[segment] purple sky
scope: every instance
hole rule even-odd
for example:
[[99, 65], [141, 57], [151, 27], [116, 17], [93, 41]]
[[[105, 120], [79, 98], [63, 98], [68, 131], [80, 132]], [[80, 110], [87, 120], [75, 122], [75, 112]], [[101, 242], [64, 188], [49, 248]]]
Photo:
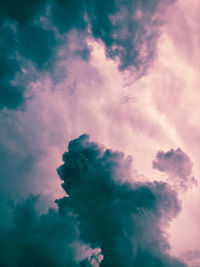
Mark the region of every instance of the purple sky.
[[[67, 149], [68, 142], [84, 133], [88, 134], [91, 140], [106, 148], [123, 152], [127, 156], [132, 156], [132, 164], [129, 171], [121, 170], [126, 182], [132, 183], [136, 181], [144, 182], [161, 181], [169, 183], [177, 193], [181, 202], [181, 210], [178, 216], [164, 225], [166, 237], [170, 244], [170, 254], [177, 257], [189, 266], [200, 265], [200, 189], [199, 185], [200, 169], [200, 128], [199, 124], [200, 104], [200, 49], [200, 27], [199, 20], [200, 4], [199, 0], [178, 0], [173, 3], [166, 3], [171, 1], [165, 1], [154, 11], [147, 6], [143, 9], [140, 4], [133, 10], [123, 6], [121, 1], [116, 1], [120, 7], [117, 13], [109, 14], [110, 21], [119, 28], [112, 32], [114, 42], [109, 47], [106, 32], [99, 36], [92, 28], [93, 22], [89, 20], [90, 13], [85, 14], [85, 19], [89, 21], [86, 33], [74, 26], [63, 32], [59, 22], [48, 22], [50, 5], [45, 10], [38, 12], [34, 19], [41, 22], [44, 29], [51, 29], [62, 41], [57, 45], [56, 52], [50, 56], [43, 70], [28, 57], [24, 47], [22, 53], [17, 44], [10, 53], [11, 58], [15, 56], [20, 64], [21, 70], [11, 77], [9, 82], [14, 86], [24, 83], [23, 95], [25, 99], [23, 103], [10, 108], [10, 104], [0, 104], [0, 140], [1, 164], [0, 168], [1, 202], [2, 208], [9, 198], [17, 201], [31, 194], [41, 194], [40, 207], [41, 211], [46, 211], [48, 207], [55, 207], [54, 200], [65, 195], [56, 170], [62, 163], [62, 155]], [[24, 26], [20, 26], [17, 18], [4, 20], [4, 27], [8, 27], [18, 36], [26, 31], [25, 27], [31, 22], [26, 21]], [[136, 28], [127, 28], [132, 20], [137, 24]], [[134, 58], [134, 48], [139, 55]], [[84, 52], [89, 54], [89, 58], [85, 58]], [[130, 41], [131, 30], [134, 36]], [[22, 42], [23, 38], [18, 39], [18, 43]], [[112, 54], [116, 46], [115, 55]]]

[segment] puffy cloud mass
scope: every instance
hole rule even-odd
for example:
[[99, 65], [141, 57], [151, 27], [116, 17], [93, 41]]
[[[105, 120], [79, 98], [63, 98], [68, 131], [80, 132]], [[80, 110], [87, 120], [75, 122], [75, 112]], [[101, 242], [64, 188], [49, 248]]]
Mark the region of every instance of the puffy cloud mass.
[[191, 160], [188, 155], [179, 148], [175, 150], [173, 149], [172, 149], [166, 153], [162, 151], [159, 151], [156, 156], [156, 160], [153, 161], [153, 168], [166, 173], [169, 175], [169, 179], [173, 181], [176, 185], [185, 188], [190, 185], [194, 183], [196, 184], [197, 183], [194, 177], [192, 177], [192, 167], [193, 165]]
[[[63, 156], [64, 163], [58, 170], [61, 179], [64, 181], [62, 185], [64, 189], [70, 196], [57, 200], [61, 216], [70, 209], [76, 214], [80, 223], [80, 236], [83, 241], [93, 247], [99, 246], [104, 257], [101, 266], [183, 266], [185, 265], [169, 255], [169, 245], [165, 237], [162, 229], [177, 215], [180, 210], [180, 204], [177, 198], [176, 192], [171, 189], [168, 184], [160, 182], [145, 183], [137, 182], [131, 183], [127, 182], [123, 182], [123, 176], [119, 178], [118, 174], [125, 163], [128, 169], [130, 166], [122, 153], [102, 149], [95, 143], [90, 141], [88, 135], [83, 135], [69, 143], [68, 150]], [[127, 175], [124, 171], [122, 175]]]
[[155, 53], [157, 39], [159, 35], [159, 27], [161, 23], [162, 14], [168, 5], [174, 2], [174, 0], [164, 0], [160, 1], [156, 0], [137, 1], [121, 0], [102, 1], [90, 0], [73, 0], [43, 1], [39, 0], [29, 1], [23, 1], [3, 0], [0, 4], [0, 55], [1, 59], [0, 68], [0, 109], [5, 107], [15, 109], [24, 103], [24, 93], [29, 81], [34, 79], [34, 75], [37, 71], [52, 71], [56, 60], [58, 50], [61, 44], [65, 41], [69, 42], [67, 35], [73, 31], [77, 31], [84, 36], [82, 43], [75, 54], [85, 60], [89, 60], [90, 50], [86, 42], [87, 37], [91, 36], [96, 39], [102, 41], [105, 47], [105, 52], [108, 57], [118, 61], [120, 70], [129, 70], [138, 77], [144, 74], [148, 67]]
[[36, 208], [37, 198], [33, 196], [13, 207], [13, 212], [10, 218], [10, 224], [1, 228], [0, 235], [0, 248], [1, 252], [0, 257], [0, 265], [9, 267], [16, 266], [53, 266], [51, 267], [60, 266], [77, 266], [75, 260], [73, 249], [74, 248], [69, 246], [77, 239], [77, 233], [75, 225], [72, 224], [73, 220], [72, 216], [61, 218], [55, 210], [51, 210], [46, 214], [40, 216]]
[[[150, 266], [154, 267], [165, 266], [183, 267], [186, 265], [169, 254], [169, 245], [164, 230], [169, 223], [179, 212], [181, 208], [176, 192], [166, 183], [160, 182], [152, 182], [128, 181], [124, 178], [130, 174], [131, 158], [126, 158], [123, 153], [104, 149], [97, 144], [90, 141], [88, 135], [82, 135], [77, 139], [70, 141], [68, 147], [68, 152], [64, 153], [63, 158], [64, 164], [58, 168], [58, 174], [63, 181], [62, 185], [68, 196], [56, 200], [58, 211], [51, 210], [46, 214], [40, 214], [36, 208], [37, 197], [31, 197], [13, 207], [13, 212], [8, 224], [0, 227], [0, 244], [1, 251], [0, 262], [1, 266], [100, 266]], [[87, 248], [87, 251], [80, 256], [80, 246]], [[101, 262], [100, 253], [94, 253], [96, 248], [100, 248], [103, 259]]]

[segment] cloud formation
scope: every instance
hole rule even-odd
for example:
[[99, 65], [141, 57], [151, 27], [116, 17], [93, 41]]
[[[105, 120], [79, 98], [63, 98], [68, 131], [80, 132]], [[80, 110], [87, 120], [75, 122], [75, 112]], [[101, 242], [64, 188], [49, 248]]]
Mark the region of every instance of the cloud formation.
[[124, 164], [126, 165], [127, 171], [130, 166], [130, 159], [127, 160], [122, 153], [109, 150], [104, 150], [95, 143], [90, 141], [88, 135], [83, 135], [76, 139], [71, 141], [68, 146], [68, 151], [63, 156], [64, 164], [58, 169], [58, 173], [63, 182], [62, 186], [69, 196], [56, 201], [59, 207], [60, 214], [63, 215], [70, 209], [77, 217], [79, 221], [80, 237], [84, 242], [92, 247], [100, 246], [104, 258], [100, 266], [148, 266], [180, 266], [185, 266], [179, 260], [174, 258], [169, 255], [169, 245], [163, 231], [163, 227], [167, 225], [179, 212], [181, 208], [175, 191], [172, 190], [168, 184], [160, 182], [148, 182], [144, 183], [138, 182], [131, 183], [123, 181], [124, 170], [122, 175], [118, 176], [121, 168], [124, 169]]
[[33, 81], [35, 69], [44, 70], [51, 65], [49, 61], [53, 54], [57, 43], [55, 35], [51, 29], [42, 27], [44, 26], [39, 21], [39, 12], [44, 6], [44, 2], [39, 0], [26, 2], [22, 1], [1, 1], [0, 8], [0, 25], [1, 29], [0, 42], [0, 55], [1, 59], [0, 68], [0, 109], [6, 107], [14, 110], [24, 103], [24, 92], [28, 85], [28, 81]]
[[125, 157], [123, 153], [105, 150], [96, 143], [89, 140], [89, 136], [84, 134], [77, 139], [70, 141], [68, 147], [68, 152], [64, 153], [63, 158], [64, 164], [58, 168], [58, 173], [63, 182], [62, 187], [69, 196], [56, 200], [58, 212], [50, 208], [47, 214], [40, 214], [37, 207], [38, 197], [31, 196], [16, 205], [10, 204], [13, 211], [7, 224], [1, 225], [0, 230], [0, 247], [1, 251], [0, 262], [1, 266], [67, 266], [113, 266], [117, 267], [142, 266], [166, 266], [183, 267], [184, 263], [169, 254], [170, 247], [164, 232], [170, 221], [180, 212], [181, 206], [176, 193], [167, 183], [159, 182], [145, 182], [133, 181], [127, 182], [125, 176], [130, 174], [131, 159]]
[[193, 165], [191, 160], [188, 155], [179, 148], [175, 150], [173, 149], [167, 152], [161, 151], [158, 152], [156, 156], [156, 160], [153, 161], [153, 168], [165, 173], [169, 175], [169, 179], [173, 181], [175, 185], [185, 188], [185, 189], [192, 184], [196, 184], [197, 182], [193, 176], [192, 178], [192, 167]]
[[60, 45], [65, 41], [69, 42], [67, 35], [73, 31], [77, 31], [84, 36], [82, 43], [75, 53], [76, 56], [80, 56], [84, 60], [89, 60], [90, 53], [90, 49], [85, 41], [89, 36], [102, 41], [105, 47], [105, 52], [107, 57], [117, 60], [120, 71], [128, 70], [135, 75], [139, 77], [145, 73], [153, 58], [156, 48], [156, 43], [158, 38], [162, 15], [167, 6], [175, 1], [173, 0], [164, 0], [160, 2], [156, 0], [141, 1], [127, 1], [115, 0], [108, 1], [74, 0], [66, 1], [60, 0], [53, 2], [40, 0], [25, 2], [24, 1], [2, 0], [0, 6], [0, 24], [1, 28], [0, 41], [0, 54], [1, 58], [0, 69], [0, 109], [6, 108], [15, 109], [24, 103], [24, 94], [29, 81], [32, 81], [36, 72], [51, 70], [52, 73]]
[[197, 260], [195, 261], [199, 261], [200, 259], [200, 250], [188, 250], [184, 252], [181, 254], [181, 256], [189, 261], [189, 262]]
[[51, 210], [46, 214], [40, 216], [36, 208], [37, 198], [32, 196], [13, 207], [13, 212], [8, 225], [1, 228], [0, 231], [0, 248], [1, 252], [0, 257], [0, 266], [51, 266], [53, 267], [58, 266], [77, 266], [75, 259], [75, 255], [73, 250], [73, 246], [69, 247], [77, 238], [78, 234], [75, 226], [73, 223], [73, 216], [69, 216], [69, 218], [61, 218], [55, 210]]

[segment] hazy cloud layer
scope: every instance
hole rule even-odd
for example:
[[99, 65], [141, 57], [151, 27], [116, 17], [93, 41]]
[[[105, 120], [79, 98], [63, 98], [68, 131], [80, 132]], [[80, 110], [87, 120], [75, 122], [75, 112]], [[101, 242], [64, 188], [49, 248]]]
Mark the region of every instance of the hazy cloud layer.
[[200, 250], [190, 250], [183, 252], [181, 256], [186, 259], [190, 262], [195, 261], [195, 260], [198, 261], [200, 260]]
[[84, 35], [84, 39], [79, 48], [76, 52], [76, 56], [80, 56], [83, 60], [89, 60], [90, 53], [90, 49], [86, 43], [86, 38], [90, 36], [102, 41], [105, 46], [105, 52], [108, 57], [118, 61], [119, 70], [128, 70], [137, 77], [141, 76], [145, 73], [153, 58], [156, 48], [156, 42], [159, 35], [159, 29], [163, 12], [170, 3], [174, 2], [174, 0], [164, 0], [160, 2], [156, 0], [141, 1], [128, 1], [114, 0], [108, 1], [74, 0], [66, 1], [60, 0], [55, 2], [38, 0], [26, 2], [22, 1], [8, 1], [2, 0], [0, 6], [0, 23], [1, 27], [0, 42], [0, 54], [1, 58], [0, 69], [0, 109], [7, 108], [15, 109], [24, 103], [24, 93], [29, 81], [34, 80], [34, 75], [39, 71], [53, 70], [58, 50], [63, 41], [68, 39], [67, 34], [75, 30]]

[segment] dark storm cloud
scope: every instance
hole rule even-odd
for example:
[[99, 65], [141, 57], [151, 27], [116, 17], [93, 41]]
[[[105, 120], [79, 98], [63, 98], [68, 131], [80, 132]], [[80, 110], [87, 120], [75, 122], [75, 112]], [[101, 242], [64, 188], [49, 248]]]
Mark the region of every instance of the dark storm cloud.
[[[58, 168], [58, 173], [63, 181], [63, 188], [69, 196], [56, 200], [60, 212], [51, 209], [45, 214], [41, 214], [37, 206], [38, 197], [31, 196], [15, 205], [12, 201], [6, 211], [0, 214], [7, 217], [0, 225], [0, 266], [61, 266], [95, 266], [93, 262], [101, 262], [99, 266], [132, 267], [147, 266], [158, 267], [162, 266], [177, 267], [186, 265], [177, 259], [169, 255], [169, 245], [164, 233], [164, 229], [179, 212], [181, 208], [176, 192], [166, 183], [156, 182], [127, 182], [126, 176], [130, 177], [131, 157], [126, 158], [121, 152], [114, 152], [110, 150], [105, 150], [90, 140], [88, 135], [83, 135], [69, 143], [68, 150], [63, 156], [64, 164]], [[80, 250], [77, 246], [78, 243], [90, 249], [100, 248], [104, 258], [102, 262], [97, 253], [86, 252], [80, 257]]]
[[24, 92], [27, 86], [27, 79], [30, 80], [33, 78], [32, 70], [27, 69], [27, 62], [30, 62], [36, 69], [45, 70], [49, 64], [49, 60], [52, 56], [55, 49], [56, 39], [52, 30], [45, 29], [40, 25], [35, 22], [37, 13], [43, 6], [44, 1], [7, 1], [3, 0], [0, 4], [0, 26], [1, 30], [0, 41], [0, 56], [1, 60], [0, 65], [0, 109], [6, 108], [15, 109], [24, 103]]
[[40, 215], [36, 209], [37, 197], [29, 197], [29, 198], [13, 207], [13, 212], [10, 218], [10, 223], [6, 226], [0, 228], [0, 266], [9, 267], [15, 266], [18, 267], [22, 266], [26, 267], [37, 266], [53, 266], [51, 267], [77, 266], [75, 259], [74, 250], [72, 244], [78, 238], [78, 234], [76, 228], [73, 216], [67, 215], [67, 213], [65, 218], [61, 218], [55, 210], [50, 210], [46, 215]]
[[[71, 0], [45, 1], [3, 0], [0, 4], [0, 26], [1, 30], [0, 39], [0, 109], [5, 107], [14, 109], [24, 103], [24, 92], [27, 85], [25, 81], [33, 79], [33, 69], [29, 70], [27, 63], [32, 64], [36, 70], [41, 71], [53, 70], [55, 59], [57, 49], [64, 39], [65, 34], [75, 30], [82, 33], [86, 38], [91, 35], [98, 40], [102, 40], [105, 46], [105, 51], [107, 56], [119, 62], [119, 69], [122, 71], [127, 70], [139, 77], [146, 71], [154, 55], [156, 48], [156, 43], [159, 33], [159, 28], [163, 11], [174, 0], [165, 0], [161, 1], [155, 0], [141, 0], [137, 1], [123, 0], [100, 1], [94, 0]], [[84, 60], [89, 60], [90, 49], [84, 40], [81, 47], [76, 51], [75, 56], [78, 55]]]
[[88, 1], [94, 3], [93, 5], [88, 4], [88, 19], [91, 25], [91, 29], [94, 37], [100, 39], [104, 42], [106, 55], [113, 59], [118, 59], [119, 63], [119, 70], [129, 70], [138, 77], [145, 73], [154, 55], [156, 47], [156, 43], [158, 36], [158, 30], [160, 22], [160, 16], [156, 17], [161, 11], [161, 10], [166, 3], [166, 1], [133, 1], [125, 0], [123, 1], [113, 0], [108, 2], [106, 1]]
[[16, 21], [21, 25], [25, 25], [31, 21], [35, 15], [41, 8], [45, 1], [41, 0], [28, 1], [30, 2], [28, 4], [27, 1], [23, 0], [13, 1], [15, 0], [4, 0], [0, 2], [1, 12], [1, 17], [0, 19], [3, 20], [6, 18], [10, 18]]
[[23, 86], [19, 89], [18, 86], [12, 84], [11, 81], [15, 79], [16, 73], [20, 73], [21, 71], [20, 65], [16, 58], [14, 54], [15, 52], [15, 48], [16, 44], [15, 35], [12, 28], [8, 25], [0, 25], [0, 56], [1, 60], [0, 65], [0, 109], [2, 109], [5, 105], [9, 108], [16, 108], [17, 106], [22, 104], [24, 100], [23, 95], [24, 90]]
[[108, 1], [104, 0], [99, 1], [93, 0], [86, 0], [82, 1], [78, 0], [71, 2], [63, 0], [60, 0], [52, 5], [52, 18], [54, 23], [62, 33], [74, 28], [80, 31], [85, 31], [88, 35], [90, 34], [98, 40], [102, 40], [105, 46], [105, 52], [108, 57], [113, 59], [117, 59], [119, 63], [119, 71], [129, 70], [139, 77], [145, 73], [155, 53], [157, 40], [159, 35], [159, 27], [162, 22], [162, 15], [167, 6], [176, 1], [172, 0], [164, 0], [160, 1], [156, 0], [140, 0], [136, 1], [124, 0], [112, 0]]
[[[122, 267], [135, 266], [186, 266], [182, 263], [169, 255], [169, 245], [164, 235], [162, 228], [168, 224], [180, 211], [180, 204], [177, 198], [176, 192], [172, 190], [168, 184], [160, 182], [151, 182], [147, 183], [135, 182], [132, 184], [123, 182], [123, 179], [126, 174], [125, 169], [129, 169], [130, 165], [130, 159], [126, 160], [123, 153], [113, 152], [110, 150], [104, 150], [95, 143], [90, 141], [88, 135], [83, 135], [69, 143], [68, 150], [63, 156], [64, 164], [58, 169], [58, 173], [63, 182], [63, 188], [70, 196], [57, 200], [59, 211], [62, 216], [70, 210], [77, 215], [79, 222], [80, 237], [84, 242], [92, 247], [100, 247], [104, 258], [99, 266], [118, 266]], [[120, 179], [118, 175], [121, 169], [123, 170]]]
[[153, 168], [166, 173], [168, 174], [170, 179], [176, 184], [176, 183], [182, 187], [187, 188], [187, 186], [197, 182], [196, 181], [194, 177], [192, 177], [192, 169], [193, 165], [191, 160], [187, 154], [180, 149], [179, 148], [175, 150], [173, 149], [167, 152], [161, 151], [158, 152], [156, 156], [156, 160], [153, 161]]

